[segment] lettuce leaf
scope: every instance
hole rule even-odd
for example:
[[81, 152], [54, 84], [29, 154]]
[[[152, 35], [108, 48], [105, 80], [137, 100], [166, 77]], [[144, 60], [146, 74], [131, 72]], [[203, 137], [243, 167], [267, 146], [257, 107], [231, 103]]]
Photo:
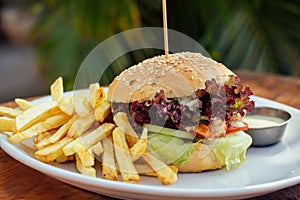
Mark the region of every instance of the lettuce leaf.
[[[211, 146], [220, 163], [223, 163], [229, 171], [233, 167], [237, 167], [245, 161], [245, 157], [246, 151], [253, 141], [249, 135], [242, 131], [239, 131], [234, 133], [229, 134], [224, 137], [212, 139], [205, 139], [204, 141], [200, 141], [207, 145]], [[160, 159], [167, 164], [173, 164], [178, 165], [182, 164], [187, 161], [189, 157], [193, 152], [197, 144], [191, 141], [187, 141], [177, 137], [157, 133], [151, 135], [148, 139], [148, 143], [147, 150], [155, 156]]]
[[252, 143], [252, 139], [249, 135], [242, 131], [238, 131], [230, 134], [227, 134], [225, 137], [217, 138], [209, 140], [205, 140], [204, 143], [214, 148], [215, 153], [218, 159], [218, 160], [222, 160], [222, 162], [224, 162], [227, 169], [230, 170], [232, 166], [234, 167], [238, 167], [245, 161], [246, 157], [246, 151]]
[[195, 149], [195, 147], [197, 143], [193, 143], [191, 139], [189, 142], [187, 142], [180, 138], [172, 136], [156, 133], [157, 134], [153, 134], [148, 138], [147, 149], [148, 151], [161, 160], [165, 163], [168, 164], [172, 164], [179, 165], [187, 161], [189, 157], [189, 156]]

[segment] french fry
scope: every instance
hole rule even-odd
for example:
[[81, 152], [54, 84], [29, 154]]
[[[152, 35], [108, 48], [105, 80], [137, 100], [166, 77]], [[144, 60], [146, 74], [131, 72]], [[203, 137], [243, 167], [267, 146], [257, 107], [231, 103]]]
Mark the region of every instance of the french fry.
[[61, 114], [55, 115], [49, 118], [42, 122], [36, 124], [32, 126], [24, 131], [17, 133], [11, 136], [9, 139], [11, 143], [17, 143], [33, 137], [38, 135], [39, 134], [47, 131], [53, 129], [57, 128], [61, 126], [67, 122], [69, 118], [69, 116], [63, 113], [64, 114]]
[[102, 142], [99, 142], [97, 143], [91, 147], [92, 150], [95, 155], [100, 156], [103, 152], [103, 147], [101, 143]]
[[93, 167], [89, 166], [83, 166], [81, 160], [77, 154], [75, 154], [76, 164], [77, 169], [81, 174], [93, 177], [96, 177], [96, 171]]
[[102, 141], [103, 149], [104, 150], [102, 156], [102, 177], [106, 179], [113, 180], [118, 180], [118, 176], [115, 163], [114, 156], [114, 148], [111, 140], [107, 138], [105, 138], [100, 141]]
[[64, 155], [69, 156], [75, 154], [76, 152], [74, 148], [76, 145], [81, 144], [81, 142], [79, 138], [77, 138], [65, 146], [63, 148]]
[[66, 135], [68, 131], [71, 127], [73, 122], [74, 122], [74, 119], [72, 118], [65, 124], [64, 124], [52, 135], [51, 136], [48, 140], [49, 140], [49, 143], [54, 143], [58, 141]]
[[93, 83], [95, 84], [91, 84], [89, 88], [90, 92], [90, 103], [92, 106], [92, 108], [95, 108], [102, 104], [102, 103], [106, 98], [106, 94], [104, 90], [104, 88], [99, 86], [99, 83]]
[[45, 147], [50, 145], [51, 144], [49, 140], [49, 138], [58, 130], [56, 129], [53, 129], [49, 130], [49, 131], [38, 134], [38, 136], [33, 140], [36, 148], [39, 150], [45, 148]]
[[78, 92], [80, 93], [75, 93], [73, 96], [73, 101], [75, 112], [80, 116], [88, 116], [92, 114], [93, 108], [92, 110], [91, 106], [88, 101], [86, 92]]
[[158, 178], [162, 184], [169, 184], [174, 183], [177, 179], [178, 168], [172, 165], [168, 166], [147, 151], [147, 139], [148, 131], [145, 127], [139, 139], [137, 134], [130, 124], [127, 114], [123, 112], [118, 112], [113, 118], [115, 124], [103, 122], [109, 121], [106, 119], [111, 113], [111, 104], [106, 98], [106, 94], [104, 88], [97, 83], [91, 84], [89, 88], [89, 92], [80, 92], [67, 96], [63, 96], [63, 81], [60, 76], [50, 87], [52, 101], [49, 101], [35, 104], [24, 99], [14, 99], [20, 109], [16, 109], [0, 106], [0, 132], [12, 132], [13, 134], [7, 134], [11, 143], [17, 143], [27, 139], [32, 138], [37, 151], [33, 155], [38, 160], [47, 163], [54, 161], [58, 163], [64, 163], [70, 161], [75, 160], [77, 170], [82, 174], [96, 178], [96, 172], [95, 168], [100, 162], [95, 162], [95, 156], [100, 156], [102, 167], [102, 177], [111, 180], [118, 180], [118, 173], [121, 173], [122, 181], [136, 183], [140, 181], [140, 175], [153, 176]]
[[53, 134], [52, 130], [50, 131], [43, 132], [37, 135], [37, 136], [33, 141], [35, 144], [38, 143], [43, 140], [47, 139]]
[[92, 125], [94, 121], [94, 117], [92, 115], [86, 116], [80, 116], [76, 115], [75, 117], [74, 115], [74, 121], [67, 134], [68, 134], [69, 138], [70, 137], [76, 138], [80, 136]]
[[114, 130], [115, 125], [110, 123], [104, 123], [96, 129], [89, 133], [85, 134], [78, 138], [77, 138], [72, 142], [66, 146], [65, 146], [63, 150], [65, 155], [71, 155], [75, 153], [74, 147], [78, 144], [81, 143], [87, 148], [89, 148], [93, 145], [100, 141], [102, 139], [109, 136], [112, 132], [113, 128]]
[[62, 97], [58, 104], [59, 109], [63, 112], [71, 116], [73, 115], [74, 111], [73, 99], [73, 95], [69, 95], [69, 96]]
[[65, 163], [69, 161], [73, 161], [74, 159], [74, 155], [68, 156], [66, 156], [63, 154], [61, 155], [54, 160], [58, 163]]
[[36, 105], [25, 111], [21, 114], [16, 117], [16, 128], [17, 132], [23, 131], [24, 130], [32, 126], [38, 122], [42, 121], [46, 119], [59, 112], [59, 110], [57, 106], [57, 102], [51, 101], [47, 102], [44, 102]]
[[46, 131], [48, 132], [44, 132], [40, 134], [38, 134], [38, 137], [34, 140], [35, 146], [38, 150], [43, 148], [49, 145], [50, 145], [49, 138], [52, 134], [53, 133]]
[[161, 183], [165, 185], [167, 184], [171, 184], [177, 181], [177, 173], [176, 173], [165, 164], [161, 161], [149, 153], [148, 152], [144, 154], [143, 153], [142, 157], [145, 162], [156, 172], [158, 178], [161, 182]]
[[128, 120], [127, 114], [123, 112], [118, 112], [114, 117], [113, 119], [116, 124], [121, 130], [122, 132], [126, 133], [126, 139], [130, 148], [137, 142], [138, 138], [137, 134], [136, 133], [130, 124]]
[[[135, 164], [135, 167], [137, 171], [140, 175], [150, 176], [154, 176], [156, 177], [157, 175], [155, 171], [153, 171], [153, 169], [146, 164]], [[177, 167], [173, 165], [169, 165], [168, 167], [175, 173], [177, 174], [178, 173], [178, 169]]]
[[111, 112], [111, 104], [108, 102], [110, 101], [104, 100], [102, 103], [95, 108], [95, 119], [100, 122], [102, 123], [105, 119]]
[[15, 101], [18, 106], [19, 106], [20, 110], [24, 111], [27, 110], [35, 105], [35, 104], [24, 99], [18, 98], [16, 98]]
[[48, 163], [53, 161], [57, 158], [63, 154], [63, 150], [62, 150], [64, 146], [71, 142], [74, 139], [67, 137], [64, 138], [56, 143], [50, 145], [42, 149], [35, 152], [34, 155], [37, 160]]
[[14, 144], [18, 143], [31, 138], [38, 135], [39, 134], [47, 131], [47, 129], [41, 124], [43, 123], [39, 123], [32, 126], [24, 131], [17, 133], [13, 135], [9, 138], [9, 141]]
[[132, 161], [131, 154], [130, 156], [129, 150], [125, 137], [125, 133], [120, 130], [118, 126], [117, 128], [115, 128], [112, 134], [113, 136], [113, 140], [115, 151], [115, 153], [117, 161], [122, 178], [123, 182], [129, 182], [136, 183], [140, 181], [140, 177], [137, 172]]
[[90, 153], [89, 150], [84, 147], [81, 143], [79, 143], [73, 147], [76, 153], [79, 157], [81, 161], [82, 166], [86, 166], [85, 167], [89, 166], [93, 166], [94, 164], [94, 157], [91, 151]]
[[15, 128], [15, 119], [8, 118], [4, 117], [0, 117], [0, 132], [13, 132]]
[[96, 107], [97, 99], [98, 99], [97, 95], [97, 91], [100, 87], [99, 83], [94, 83], [89, 85], [90, 97], [90, 103], [93, 109], [94, 108]]
[[151, 176], [155, 176], [156, 178], [157, 174], [156, 173], [152, 168], [145, 164], [135, 164], [135, 167], [137, 171], [140, 175]]
[[63, 79], [60, 77], [56, 79], [54, 83], [50, 86], [50, 93], [51, 91], [52, 100], [55, 101], [59, 102], [63, 96]]
[[60, 113], [60, 114], [55, 115], [51, 117], [50, 117], [44, 121], [42, 122], [41, 122], [46, 129], [49, 130], [57, 128], [63, 125], [69, 121], [70, 117], [71, 116], [69, 116], [64, 113]]
[[115, 127], [115, 125], [110, 123], [104, 123], [96, 129], [89, 133], [90, 134], [83, 135], [83, 136], [79, 138], [86, 147], [88, 148], [95, 144], [102, 139], [111, 135], [112, 131]]
[[178, 167], [174, 165], [170, 165], [168, 166], [174, 173], [178, 174]]
[[1, 106], [0, 107], [0, 116], [5, 116], [9, 117], [14, 118], [18, 115], [22, 113], [22, 111], [21, 110], [17, 110], [12, 108]]
[[45, 147], [50, 145], [51, 144], [48, 139], [43, 139], [45, 140], [42, 140], [35, 144], [35, 147], [39, 150], [45, 148]]
[[147, 134], [148, 130], [145, 128], [144, 127], [142, 134], [140, 138], [137, 142], [137, 143], [134, 144], [134, 146], [132, 146], [129, 150], [130, 153], [133, 161], [135, 161], [140, 158], [140, 156], [146, 152], [147, 146]]

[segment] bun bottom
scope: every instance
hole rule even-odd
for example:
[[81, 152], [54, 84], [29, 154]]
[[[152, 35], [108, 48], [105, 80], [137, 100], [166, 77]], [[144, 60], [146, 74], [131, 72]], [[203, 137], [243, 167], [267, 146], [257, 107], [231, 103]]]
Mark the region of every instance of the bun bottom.
[[194, 172], [199, 172], [203, 171], [219, 169], [225, 166], [225, 165], [224, 161], [217, 159], [214, 149], [212, 149], [207, 145], [199, 143], [196, 147], [195, 151], [190, 155], [188, 161], [178, 166], [177, 165], [179, 172], [191, 173]]

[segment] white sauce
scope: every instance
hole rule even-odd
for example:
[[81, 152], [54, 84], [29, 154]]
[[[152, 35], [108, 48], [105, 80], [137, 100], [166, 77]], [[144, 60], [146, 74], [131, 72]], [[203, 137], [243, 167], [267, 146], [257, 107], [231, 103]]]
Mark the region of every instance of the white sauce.
[[261, 115], [250, 115], [245, 117], [244, 121], [248, 124], [249, 128], [262, 128], [274, 126], [277, 126], [284, 122], [284, 120], [280, 118], [276, 117]]

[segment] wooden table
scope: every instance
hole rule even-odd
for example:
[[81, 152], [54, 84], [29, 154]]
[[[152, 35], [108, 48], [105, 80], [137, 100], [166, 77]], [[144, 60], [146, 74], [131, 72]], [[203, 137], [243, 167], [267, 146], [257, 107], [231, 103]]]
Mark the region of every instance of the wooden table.
[[[9, 156], [0, 148], [0, 199], [6, 200], [15, 199], [45, 199], [49, 200], [60, 199], [68, 200], [81, 199], [79, 200], [88, 199], [90, 200], [95, 199], [113, 199], [113, 198], [100, 195], [74, 187], [49, 177], [34, 170], [20, 163]], [[270, 75], [244, 71], [237, 71], [236, 73], [240, 76], [244, 83], [250, 86], [254, 90], [255, 95], [271, 99], [300, 109], [300, 78], [295, 78]], [[300, 199], [300, 182], [298, 185], [255, 198], [259, 200], [280, 199]], [[14, 107], [16, 105], [12, 102], [8, 102], [1, 105]]]

